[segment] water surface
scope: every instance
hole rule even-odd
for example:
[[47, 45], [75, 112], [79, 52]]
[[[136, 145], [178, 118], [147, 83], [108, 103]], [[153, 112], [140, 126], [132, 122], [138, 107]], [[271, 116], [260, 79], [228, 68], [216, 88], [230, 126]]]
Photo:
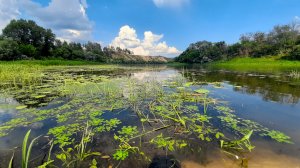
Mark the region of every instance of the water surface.
[[[209, 90], [209, 96], [227, 105], [232, 109], [238, 117], [254, 121], [270, 129], [280, 131], [291, 137], [293, 144], [280, 143], [273, 140], [255, 135], [251, 136], [251, 141], [255, 147], [252, 152], [247, 152], [241, 155], [243, 159], [233, 157], [221, 151], [217, 143], [202, 143], [192, 137], [188, 137], [189, 144], [187, 148], [168, 153], [164, 150], [153, 148], [147, 144], [140, 146], [141, 151], [147, 151], [147, 156], [150, 161], [146, 161], [142, 158], [137, 156], [130, 157], [121, 163], [119, 167], [143, 167], [154, 166], [158, 164], [169, 166], [173, 164], [175, 159], [178, 167], [189, 167], [193, 168], [208, 167], [267, 167], [265, 168], [282, 167], [300, 167], [300, 101], [300, 80], [289, 77], [287, 69], [274, 72], [243, 72], [224, 70], [225, 69], [213, 70], [211, 68], [193, 67], [169, 67], [164, 65], [162, 66], [140, 66], [132, 68], [129, 67], [112, 70], [86, 70], [84, 67], [79, 70], [69, 69], [63, 72], [64, 75], [51, 76], [54, 78], [45, 80], [45, 87], [40, 87], [34, 88], [30, 96], [25, 96], [28, 88], [21, 91], [14, 91], [14, 94], [4, 89], [0, 96], [0, 124], [3, 125], [8, 122], [19, 117], [20, 110], [16, 109], [18, 106], [26, 104], [26, 109], [35, 109], [36, 111], [61, 107], [73, 101], [69, 98], [53, 91], [49, 93], [46, 88], [59, 86], [62, 82], [60, 78], [66, 78], [75, 79], [80, 83], [88, 80], [91, 83], [106, 79], [128, 78], [133, 80], [142, 81], [159, 81], [157, 82], [167, 81], [175, 78], [187, 82], [193, 82], [198, 84], [193, 88], [201, 88]], [[33, 160], [33, 165], [37, 164], [48, 151], [47, 144], [50, 138], [47, 134], [50, 128], [64, 125], [72, 121], [58, 122], [54, 115], [48, 117], [45, 113], [46, 117], [36, 122], [30, 122], [23, 126], [19, 125], [0, 138], [0, 167], [6, 167], [11, 156], [13, 148], [19, 147], [15, 150], [19, 153], [23, 138], [28, 129], [32, 129], [32, 138], [43, 134], [38, 143], [34, 148], [32, 156]], [[139, 121], [139, 117], [130, 109], [117, 108], [111, 112], [106, 112], [102, 116], [106, 119], [110, 119], [117, 118], [122, 121], [122, 125], [137, 125], [140, 132], [143, 127]], [[113, 132], [96, 135], [92, 143], [93, 148], [110, 155], [117, 145], [113, 143], [112, 138]], [[97, 97], [97, 92], [92, 87], [77, 95], [82, 95], [87, 92], [92, 92], [93, 98], [80, 97], [73, 103], [77, 104], [73, 108], [80, 111], [80, 106], [89, 105], [91, 111], [101, 104], [101, 102], [93, 102], [94, 98]], [[115, 161], [102, 159], [101, 166], [115, 165], [119, 163]], [[154, 137], [153, 135], [147, 135], [141, 140], [146, 141]], [[165, 136], [173, 136], [167, 131], [161, 131]], [[47, 86], [47, 80], [56, 82], [51, 82], [51, 86]], [[80, 91], [75, 86], [72, 91]], [[58, 146], [54, 146], [54, 152], [58, 150]], [[61, 73], [54, 70], [48, 73]], [[34, 118], [35, 114], [27, 117]], [[15, 157], [20, 160], [20, 155]], [[42, 95], [46, 97], [37, 98]], [[113, 88], [113, 84], [108, 86]]]

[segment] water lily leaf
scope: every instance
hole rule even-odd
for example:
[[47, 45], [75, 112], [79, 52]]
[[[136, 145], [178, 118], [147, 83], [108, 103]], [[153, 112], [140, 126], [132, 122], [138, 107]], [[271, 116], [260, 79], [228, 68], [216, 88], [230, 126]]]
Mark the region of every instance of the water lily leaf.
[[36, 95], [38, 96], [34, 96], [34, 98], [38, 99], [46, 97], [46, 95]]
[[17, 106], [16, 109], [19, 110], [27, 108], [27, 105], [23, 105], [21, 106]]
[[197, 93], [202, 94], [208, 94], [210, 91], [206, 89], [199, 89], [194, 91]]

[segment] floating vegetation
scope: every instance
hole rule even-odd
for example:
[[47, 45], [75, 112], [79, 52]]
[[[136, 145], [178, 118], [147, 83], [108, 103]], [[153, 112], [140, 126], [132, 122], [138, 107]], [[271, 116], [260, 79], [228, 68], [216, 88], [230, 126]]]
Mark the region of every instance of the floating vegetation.
[[[138, 160], [149, 161], [150, 153], [145, 148], [157, 149], [167, 154], [185, 149], [190, 150], [189, 146], [193, 141], [199, 144], [222, 144], [215, 146], [229, 154], [239, 156], [251, 151], [255, 148], [251, 143], [251, 136], [267, 137], [282, 143], [291, 143], [291, 138], [279, 131], [271, 130], [256, 122], [238, 117], [234, 111], [225, 103], [210, 97], [210, 91], [206, 89], [198, 82], [188, 82], [181, 76], [176, 76], [163, 81], [151, 80], [142, 81], [126, 77], [110, 78], [106, 76], [97, 76], [90, 73], [66, 71], [43, 72], [48, 75], [39, 79], [41, 83], [26, 85], [19, 87], [6, 88], [5, 92], [13, 97], [23, 104], [14, 108], [19, 112], [11, 119], [0, 124], [0, 137], [7, 136], [16, 129], [26, 127], [36, 123], [50, 120], [55, 123], [47, 131], [47, 135], [52, 141], [47, 160], [43, 160], [41, 167], [98, 167], [106, 164], [103, 159], [110, 160], [110, 165], [118, 166], [127, 159], [134, 157]], [[102, 146], [104, 137], [106, 145], [111, 145], [110, 149], [102, 151], [95, 147]], [[222, 88], [221, 83], [214, 83], [215, 88]], [[27, 160], [24, 166], [30, 164], [30, 160]], [[29, 158], [30, 151], [24, 157]], [[57, 159], [62, 163], [57, 165]], [[33, 146], [32, 142], [28, 150]], [[51, 158], [51, 154], [56, 158]], [[27, 140], [29, 135], [26, 135]]]
[[294, 70], [290, 72], [289, 75], [290, 77], [296, 79], [300, 79], [300, 72], [299, 72], [295, 70]]
[[284, 143], [292, 143], [291, 138], [283, 133], [278, 131], [273, 130], [269, 131], [265, 134], [263, 134], [261, 135], [268, 136], [273, 139], [274, 139], [279, 142]]
[[27, 105], [23, 105], [21, 106], [17, 106], [16, 109], [19, 110], [24, 109], [28, 106]]

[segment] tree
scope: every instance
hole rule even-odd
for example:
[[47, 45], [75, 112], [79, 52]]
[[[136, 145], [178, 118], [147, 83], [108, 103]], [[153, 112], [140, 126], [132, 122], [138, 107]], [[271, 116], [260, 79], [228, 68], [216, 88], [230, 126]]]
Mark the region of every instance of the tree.
[[194, 43], [190, 45], [186, 51], [185, 51], [177, 58], [174, 60], [181, 62], [200, 63], [204, 63], [228, 58], [227, 57], [227, 44], [223, 41], [215, 43], [210, 42], [206, 41], [199, 41], [201, 42]]
[[8, 38], [10, 38], [15, 41], [19, 44], [30, 45], [34, 46], [40, 52], [35, 56], [39, 56], [36, 58], [40, 58], [42, 54], [42, 56], [49, 56], [50, 54], [50, 50], [52, 49], [55, 38], [55, 36], [50, 29], [47, 29], [47, 30], [42, 27], [37, 25], [34, 21], [30, 20], [27, 20], [29, 21], [22, 19], [18, 20], [12, 20], [3, 30], [3, 37]]
[[292, 47], [296, 43], [297, 39], [298, 32], [290, 25], [281, 25], [283, 26], [277, 25], [279, 26], [275, 26], [271, 32], [268, 34], [269, 38], [268, 38], [271, 44], [275, 45], [276, 47], [279, 51], [279, 53], [285, 53], [289, 51]]
[[37, 49], [32, 45], [28, 44], [22, 44], [20, 45], [19, 46], [19, 51], [22, 55], [26, 55], [28, 57], [35, 57], [37, 53]]
[[289, 54], [288, 59], [296, 60], [300, 60], [300, 45], [296, 45], [298, 46], [295, 46], [291, 52]]
[[100, 44], [95, 42], [96, 43], [88, 41], [88, 43], [84, 45], [85, 48], [87, 52], [92, 52], [98, 54], [102, 54], [102, 48]]
[[100, 44], [95, 42], [91, 42], [89, 41], [88, 43], [84, 45], [85, 49], [85, 59], [93, 61], [104, 62], [105, 62], [107, 58], [105, 56], [103, 50], [102, 52], [102, 48]]
[[55, 35], [53, 34], [51, 29], [47, 29], [46, 31], [45, 29], [44, 36], [44, 42], [42, 46], [41, 55], [44, 56], [49, 56], [51, 51], [54, 47], [55, 37]]
[[1, 40], [0, 41], [0, 60], [7, 60], [7, 61], [11, 60], [15, 60], [20, 58], [20, 54], [18, 46], [18, 43], [15, 41], [11, 39], [3, 39]]

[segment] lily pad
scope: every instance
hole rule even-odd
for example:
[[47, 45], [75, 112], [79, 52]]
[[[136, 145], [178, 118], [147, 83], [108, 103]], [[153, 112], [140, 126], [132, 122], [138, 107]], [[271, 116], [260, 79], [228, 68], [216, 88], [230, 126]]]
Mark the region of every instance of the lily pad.
[[16, 109], [19, 110], [27, 108], [27, 105], [23, 105], [21, 106], [17, 106]]
[[46, 95], [36, 95], [38, 96], [34, 96], [34, 98], [38, 99], [46, 97]]
[[206, 89], [199, 89], [194, 91], [197, 93], [202, 94], [208, 94], [210, 91]]

